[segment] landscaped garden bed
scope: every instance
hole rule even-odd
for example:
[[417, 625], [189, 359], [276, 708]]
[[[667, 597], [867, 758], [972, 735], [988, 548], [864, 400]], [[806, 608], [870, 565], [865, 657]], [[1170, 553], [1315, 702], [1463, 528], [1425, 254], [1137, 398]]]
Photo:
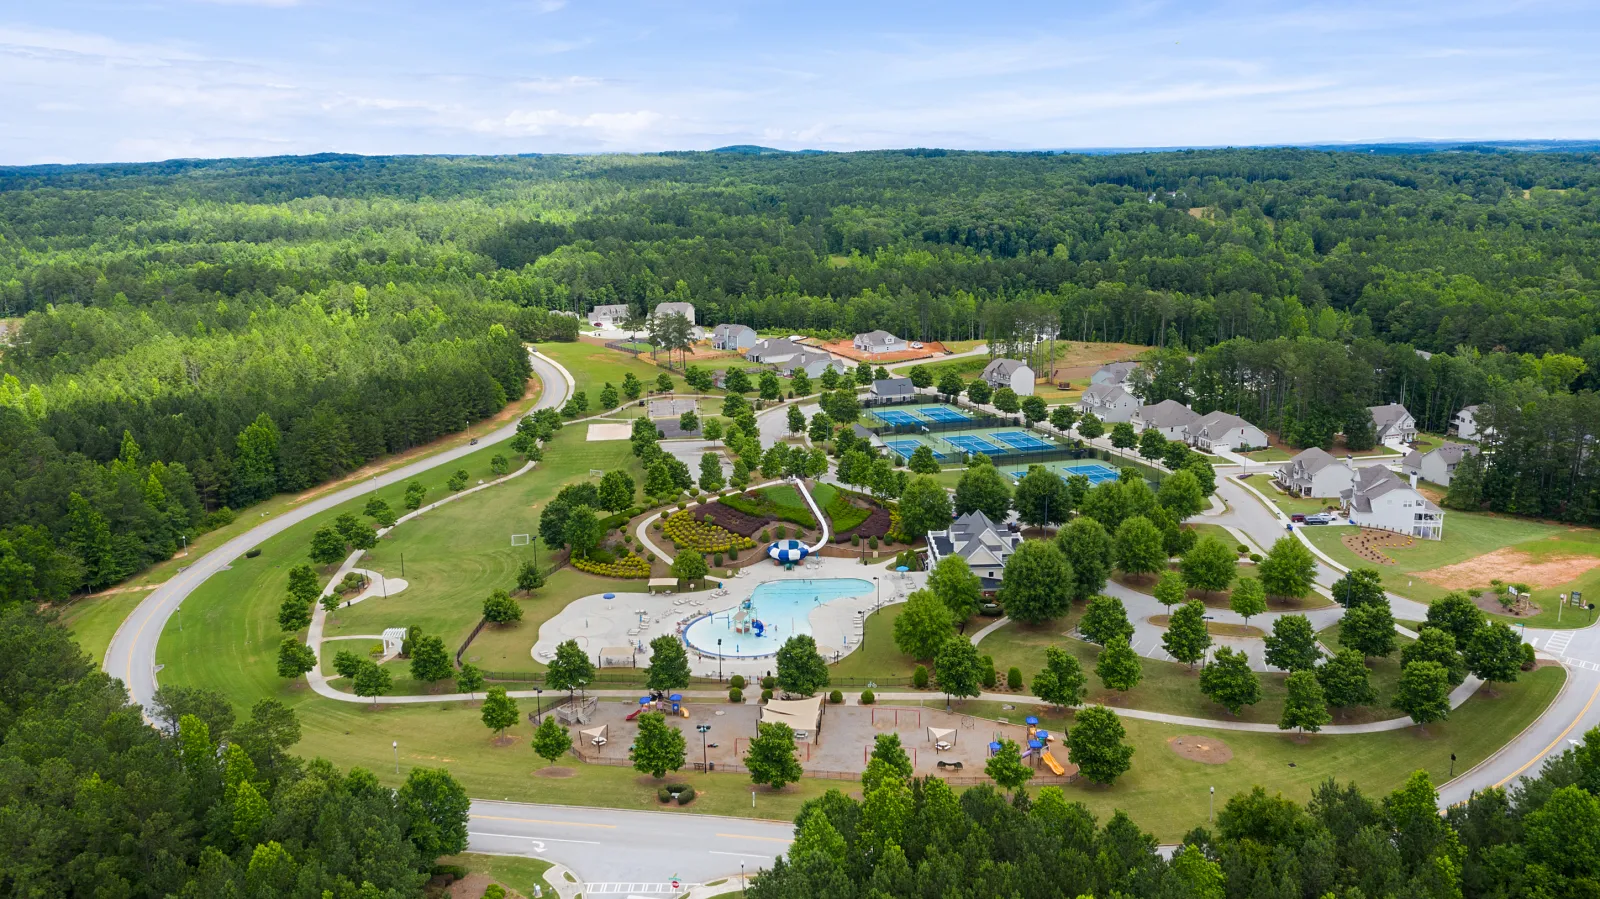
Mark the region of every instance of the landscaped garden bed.
[[743, 537], [749, 538], [766, 526], [770, 519], [764, 518], [749, 514], [734, 508], [721, 501], [705, 503], [694, 510], [694, 514], [702, 521], [708, 522], [724, 530]]
[[731, 550], [753, 549], [756, 543], [748, 536], [732, 532], [711, 521], [696, 520], [691, 512], [681, 510], [664, 519], [663, 533], [680, 549], [702, 553], [722, 553]]
[[771, 520], [786, 521], [801, 525], [808, 529], [818, 528], [818, 522], [795, 487], [788, 485], [778, 485], [742, 494], [735, 494], [723, 497], [720, 503], [751, 516]]

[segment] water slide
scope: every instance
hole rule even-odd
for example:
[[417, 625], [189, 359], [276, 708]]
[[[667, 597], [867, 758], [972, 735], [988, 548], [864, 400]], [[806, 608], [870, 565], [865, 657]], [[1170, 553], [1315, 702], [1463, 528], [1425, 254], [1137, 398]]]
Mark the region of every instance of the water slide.
[[815, 545], [807, 547], [810, 553], [815, 554], [827, 544], [830, 533], [830, 523], [817, 504], [805, 485], [803, 479], [795, 477], [790, 479], [793, 483], [812, 511], [818, 522], [821, 531], [819, 539]]
[[1041, 751], [1040, 758], [1045, 764], [1056, 776], [1060, 776], [1064, 774], [1064, 769], [1047, 749]]

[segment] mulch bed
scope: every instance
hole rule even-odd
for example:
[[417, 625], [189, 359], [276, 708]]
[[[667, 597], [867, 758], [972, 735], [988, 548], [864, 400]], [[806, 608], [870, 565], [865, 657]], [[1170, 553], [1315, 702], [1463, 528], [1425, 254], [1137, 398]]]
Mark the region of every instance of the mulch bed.
[[750, 515], [719, 502], [700, 505], [693, 511], [697, 520], [708, 521], [729, 531], [744, 537], [752, 537], [764, 528], [770, 526], [771, 520]]
[[1406, 548], [1414, 545], [1415, 541], [1413, 537], [1374, 529], [1364, 528], [1356, 534], [1342, 536], [1341, 541], [1345, 547], [1363, 559], [1377, 563], [1392, 565], [1397, 563], [1382, 551], [1391, 548]]
[[864, 538], [875, 536], [882, 538], [888, 534], [891, 522], [890, 513], [881, 507], [874, 506], [870, 514], [862, 523], [847, 531], [843, 532], [838, 536], [847, 537], [858, 535]]

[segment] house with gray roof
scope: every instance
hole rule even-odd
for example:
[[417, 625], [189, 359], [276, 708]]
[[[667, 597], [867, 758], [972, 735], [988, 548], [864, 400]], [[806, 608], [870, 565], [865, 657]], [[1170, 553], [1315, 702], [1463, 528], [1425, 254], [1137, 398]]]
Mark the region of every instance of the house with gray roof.
[[1369, 407], [1375, 430], [1376, 443], [1396, 449], [1403, 449], [1410, 443], [1416, 439], [1417, 431], [1414, 418], [1402, 404], [1392, 403], [1383, 405]]
[[1141, 406], [1129, 419], [1137, 431], [1152, 429], [1159, 431], [1168, 440], [1188, 442], [1188, 428], [1201, 417], [1187, 406], [1174, 400], [1167, 399], [1155, 404]]
[[695, 308], [692, 303], [684, 302], [664, 302], [657, 305], [652, 313], [652, 317], [656, 317], [676, 314], [685, 318], [690, 325], [696, 324], [695, 313]]
[[1379, 529], [1426, 539], [1441, 540], [1444, 512], [1420, 493], [1413, 485], [1383, 465], [1358, 468], [1351, 488], [1341, 492], [1341, 506], [1351, 523], [1363, 527]]
[[1187, 428], [1191, 444], [1199, 449], [1210, 452], [1221, 450], [1239, 450], [1247, 448], [1259, 448], [1268, 446], [1268, 439], [1264, 431], [1239, 416], [1219, 411], [1215, 411], [1199, 418]]
[[815, 350], [802, 346], [799, 353], [788, 360], [777, 365], [781, 372], [792, 377], [799, 371], [803, 370], [810, 379], [820, 378], [825, 371], [830, 368], [836, 372], [842, 374], [850, 370], [846, 364], [828, 353]]
[[1094, 373], [1090, 379], [1091, 385], [1107, 384], [1112, 385], [1122, 385], [1126, 383], [1130, 374], [1139, 367], [1139, 362], [1115, 362], [1103, 366]]
[[983, 592], [988, 595], [998, 590], [1002, 580], [1005, 563], [1022, 543], [1022, 536], [989, 519], [983, 512], [975, 510], [957, 518], [947, 530], [929, 532], [927, 536], [930, 568], [944, 558], [953, 555], [964, 559], [973, 573], [979, 577]]
[[1112, 423], [1129, 421], [1140, 405], [1138, 400], [1119, 386], [1111, 384], [1096, 384], [1086, 388], [1076, 405], [1080, 414], [1093, 414], [1102, 421]]
[[871, 399], [882, 402], [907, 401], [915, 395], [915, 388], [909, 377], [894, 377], [892, 378], [874, 380], [869, 388], [869, 395]]
[[854, 348], [863, 352], [871, 354], [876, 354], [900, 351], [905, 348], [904, 342], [891, 333], [881, 330], [876, 330], [856, 335], [853, 341]]
[[1028, 396], [1034, 394], [1035, 374], [1030, 367], [1018, 360], [998, 358], [991, 361], [985, 368], [980, 376], [994, 391], [1004, 387], [1010, 388], [1019, 396]]
[[1326, 451], [1315, 446], [1303, 451], [1279, 468], [1274, 477], [1277, 486], [1293, 496], [1305, 498], [1338, 498], [1353, 485], [1355, 475], [1351, 468]]
[[781, 365], [806, 352], [805, 348], [786, 338], [768, 338], [757, 340], [744, 354], [747, 361], [764, 364]]
[[629, 315], [630, 309], [629, 304], [604, 304], [593, 307], [589, 314], [588, 321], [601, 326], [616, 326]]
[[719, 324], [713, 330], [711, 338], [713, 348], [717, 350], [743, 352], [753, 347], [759, 338], [755, 330], [747, 326], [736, 324]]
[[1450, 428], [1450, 433], [1464, 440], [1480, 441], [1492, 437], [1493, 429], [1480, 424], [1478, 418], [1481, 406], [1477, 405], [1469, 405], [1457, 412], [1452, 421]]
[[1417, 477], [1438, 485], [1448, 487], [1453, 479], [1457, 466], [1465, 457], [1478, 455], [1480, 451], [1477, 445], [1446, 443], [1426, 453], [1414, 450], [1408, 453], [1402, 463], [1402, 470], [1406, 475]]

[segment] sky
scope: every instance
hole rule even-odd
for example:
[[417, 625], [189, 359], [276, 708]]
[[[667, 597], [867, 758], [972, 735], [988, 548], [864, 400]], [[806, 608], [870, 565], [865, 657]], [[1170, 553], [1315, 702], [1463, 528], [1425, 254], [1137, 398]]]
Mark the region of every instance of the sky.
[[366, 154], [654, 152], [746, 144], [841, 151], [916, 146], [970, 149], [1039, 149], [1283, 144], [1410, 139], [1600, 139], [1600, 6], [1592, 2], [1237, 2], [831, 2], [492, 0], [0, 0], [0, 165], [346, 152]]

